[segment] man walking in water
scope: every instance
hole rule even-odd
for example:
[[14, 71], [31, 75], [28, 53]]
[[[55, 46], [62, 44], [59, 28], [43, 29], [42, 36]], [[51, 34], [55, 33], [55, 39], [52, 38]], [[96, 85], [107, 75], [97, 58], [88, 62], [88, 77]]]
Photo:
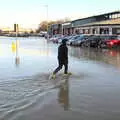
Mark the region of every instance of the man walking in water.
[[58, 48], [58, 62], [59, 66], [55, 69], [52, 75], [52, 78], [55, 78], [56, 73], [62, 69], [62, 68], [64, 64], [65, 69], [64, 67], [64, 74], [67, 75], [68, 73], [68, 49], [66, 45], [67, 39], [63, 39], [62, 42], [62, 43]]

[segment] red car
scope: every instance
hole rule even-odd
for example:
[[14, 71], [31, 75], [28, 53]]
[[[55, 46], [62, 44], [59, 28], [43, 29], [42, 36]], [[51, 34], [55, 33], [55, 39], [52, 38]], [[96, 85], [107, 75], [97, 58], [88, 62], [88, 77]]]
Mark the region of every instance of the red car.
[[99, 42], [99, 46], [102, 48], [107, 48], [120, 47], [120, 36], [116, 36], [112, 35], [113, 36], [110, 35], [108, 36], [101, 36], [101, 41]]

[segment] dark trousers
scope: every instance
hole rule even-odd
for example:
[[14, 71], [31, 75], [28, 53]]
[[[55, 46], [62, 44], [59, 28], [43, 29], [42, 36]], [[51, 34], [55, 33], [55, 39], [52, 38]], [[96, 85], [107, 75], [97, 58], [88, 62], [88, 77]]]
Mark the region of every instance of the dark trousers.
[[59, 66], [55, 69], [56, 70], [52, 73], [55, 74], [62, 69], [62, 68], [64, 64], [64, 74], [67, 74], [68, 70], [68, 60], [63, 61], [59, 60], [58, 59]]

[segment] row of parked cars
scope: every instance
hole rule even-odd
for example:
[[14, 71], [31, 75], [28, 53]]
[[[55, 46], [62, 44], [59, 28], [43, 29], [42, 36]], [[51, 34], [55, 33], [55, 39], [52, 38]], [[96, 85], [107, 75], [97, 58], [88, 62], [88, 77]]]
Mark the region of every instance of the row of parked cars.
[[107, 48], [120, 47], [120, 36], [118, 35], [90, 35], [80, 34], [80, 35], [64, 36], [57, 36], [57, 37], [55, 36], [51, 38], [50, 37], [50, 41], [52, 41], [54, 43], [61, 43], [64, 38], [68, 39], [67, 44], [73, 46], [89, 47], [102, 48]]

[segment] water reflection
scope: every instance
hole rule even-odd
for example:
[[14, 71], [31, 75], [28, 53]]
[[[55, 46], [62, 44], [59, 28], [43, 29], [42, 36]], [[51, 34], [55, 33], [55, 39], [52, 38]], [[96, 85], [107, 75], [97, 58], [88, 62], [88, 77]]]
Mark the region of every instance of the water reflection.
[[64, 107], [64, 110], [68, 110], [69, 108], [69, 80], [67, 79], [60, 85], [60, 89], [58, 95], [58, 100], [60, 104]]
[[[21, 48], [20, 45], [20, 39], [19, 41], [16, 37], [16, 40], [12, 41], [11, 50], [12, 48], [12, 53], [14, 53], [15, 57], [15, 65], [18, 67], [20, 63], [20, 58], [19, 54], [21, 54], [23, 57], [23, 55], [28, 56], [47, 56], [51, 55], [51, 52], [47, 43], [46, 44], [46, 40], [43, 40], [42, 43], [36, 45], [36, 41], [37, 42], [36, 40], [32, 45], [34, 46], [31, 46], [31, 42], [27, 43], [27, 47], [26, 44], [24, 41], [21, 41]], [[35, 47], [34, 45], [35, 43]]]
[[16, 67], [18, 67], [20, 63], [20, 58], [18, 57], [16, 57], [15, 60]]
[[[5, 78], [5, 79], [10, 77], [23, 76], [30, 76], [39, 72], [43, 72], [44, 70], [46, 73], [48, 69], [49, 71], [50, 66], [52, 66], [54, 55], [53, 53], [54, 47], [52, 46], [51, 48], [51, 44], [47, 45], [47, 44], [44, 38], [36, 38], [32, 37], [26, 38], [19, 38], [5, 37], [0, 39], [0, 67], [1, 72], [0, 74], [0, 78]], [[8, 74], [6, 76], [6, 73], [10, 73]], [[10, 68], [12, 69], [7, 69]]]
[[81, 59], [96, 61], [98, 61], [105, 62], [105, 63], [114, 65], [120, 68], [120, 50], [118, 49], [98, 49], [84, 48], [85, 49], [81, 48], [75, 48], [71, 47], [69, 51], [71, 56]]
[[15, 42], [12, 42], [12, 47], [11, 45], [12, 51], [14, 54], [16, 51], [16, 46]]
[[12, 52], [15, 53], [15, 63], [16, 67], [18, 67], [20, 63], [19, 50], [19, 40], [16, 39], [16, 42], [12, 42]]

